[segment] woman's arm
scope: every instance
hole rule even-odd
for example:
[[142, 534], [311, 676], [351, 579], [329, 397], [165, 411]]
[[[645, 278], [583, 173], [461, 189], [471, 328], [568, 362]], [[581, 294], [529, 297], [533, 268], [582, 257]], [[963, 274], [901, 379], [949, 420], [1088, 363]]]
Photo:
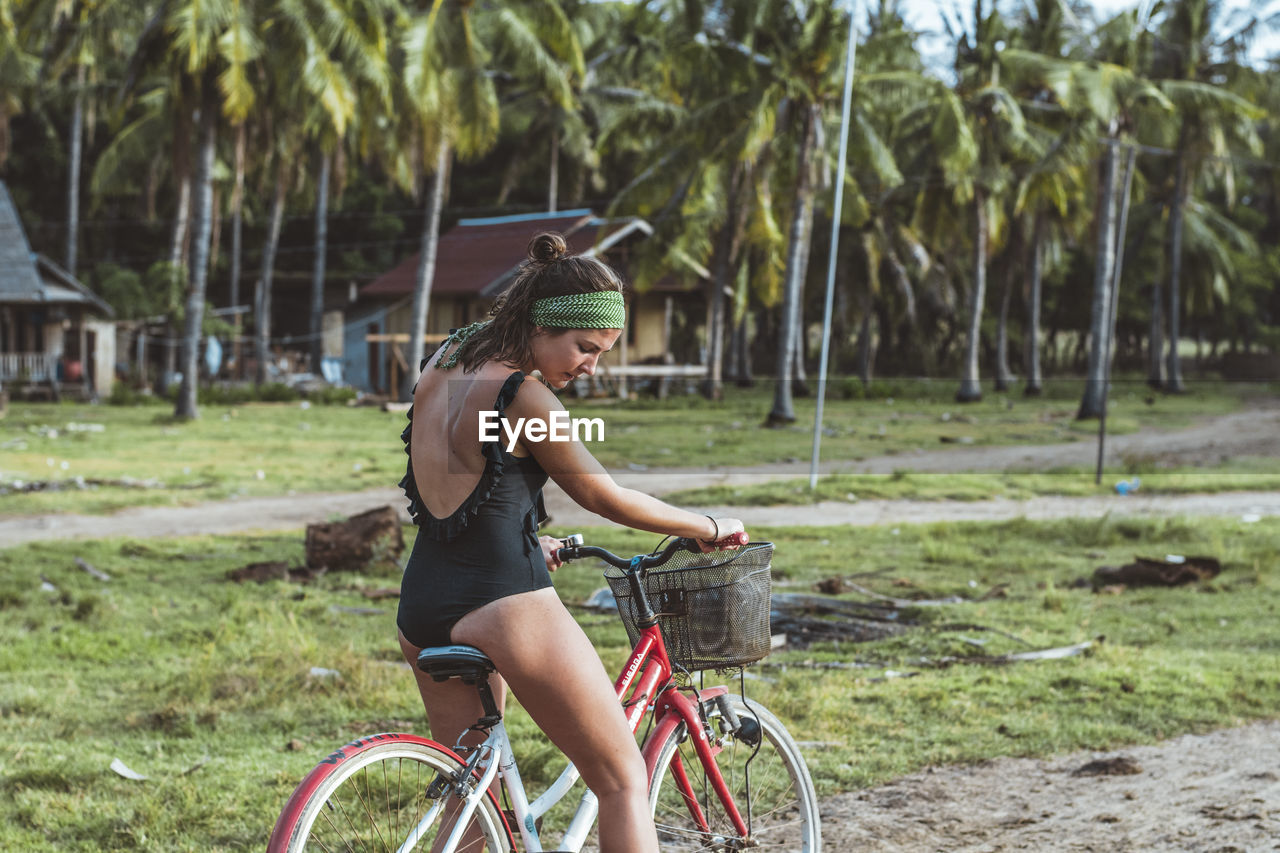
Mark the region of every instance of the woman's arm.
[[[714, 519], [675, 507], [645, 493], [620, 486], [595, 458], [581, 441], [530, 440], [522, 436], [521, 445], [532, 454], [551, 478], [580, 506], [618, 524], [652, 532], [707, 540], [722, 539], [743, 529], [741, 522], [734, 519]], [[550, 423], [554, 411], [566, 411], [558, 398], [537, 380], [526, 380], [512, 404], [506, 408], [506, 416], [513, 430], [519, 418]]]

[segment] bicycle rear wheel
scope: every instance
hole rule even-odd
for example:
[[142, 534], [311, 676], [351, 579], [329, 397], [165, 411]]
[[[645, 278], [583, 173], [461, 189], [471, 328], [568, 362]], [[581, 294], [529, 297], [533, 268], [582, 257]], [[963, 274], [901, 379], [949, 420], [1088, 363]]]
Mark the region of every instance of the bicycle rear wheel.
[[[807, 766], [793, 739], [779, 720], [756, 702], [744, 702], [741, 697], [726, 696], [703, 701], [715, 738], [723, 744], [714, 758], [742, 817], [748, 826], [747, 838], [739, 834], [718, 799], [701, 764], [683, 723], [670, 733], [659, 752], [649, 783], [650, 800], [663, 853], [675, 851], [738, 851], [745, 848], [820, 853], [821, 841], [817, 801]], [[680, 791], [675, 775], [682, 769], [688, 775], [690, 791], [707, 823], [705, 832], [694, 817], [695, 809]], [[742, 723], [735, 733], [719, 702], [727, 702]]]
[[[307, 775], [294, 793], [277, 822], [268, 845], [268, 853], [351, 850], [397, 851], [438, 803], [441, 808], [432, 824], [423, 827], [415, 850], [430, 850], [443, 825], [448, 830], [443, 807], [459, 801], [444, 781], [456, 780], [465, 768], [457, 756], [434, 742], [409, 734], [381, 734], [358, 740], [331, 754]], [[510, 834], [490, 794], [481, 800], [471, 821], [484, 842], [463, 848], [469, 853], [505, 853], [513, 849]], [[440, 778], [443, 784], [432, 786]]]

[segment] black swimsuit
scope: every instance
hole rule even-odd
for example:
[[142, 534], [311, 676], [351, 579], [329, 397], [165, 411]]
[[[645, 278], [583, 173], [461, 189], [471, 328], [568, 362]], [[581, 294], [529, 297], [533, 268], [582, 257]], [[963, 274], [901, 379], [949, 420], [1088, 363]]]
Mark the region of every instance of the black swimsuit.
[[[430, 514], [421, 498], [410, 460], [401, 485], [409, 501], [409, 512], [420, 529], [403, 577], [397, 623], [405, 638], [418, 647], [450, 644], [452, 626], [467, 613], [502, 597], [549, 587], [552, 583], [538, 539], [537, 526], [545, 520], [541, 490], [548, 477], [533, 456], [519, 457], [506, 451], [501, 440], [480, 443], [486, 466], [474, 490], [450, 516], [441, 520]], [[518, 371], [506, 378], [494, 406], [500, 417], [515, 396], [526, 375]], [[412, 427], [412, 407], [402, 437], [408, 454]]]

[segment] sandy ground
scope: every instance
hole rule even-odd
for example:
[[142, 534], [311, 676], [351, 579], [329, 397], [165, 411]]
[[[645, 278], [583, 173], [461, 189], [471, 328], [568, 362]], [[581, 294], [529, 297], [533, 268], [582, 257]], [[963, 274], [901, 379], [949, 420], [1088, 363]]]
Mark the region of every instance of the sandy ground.
[[[1157, 745], [1133, 747], [1107, 753], [1079, 753], [1048, 759], [999, 759], [976, 766], [934, 768], [873, 789], [830, 797], [822, 802], [825, 849], [833, 851], [1031, 851], [1050, 852], [1193, 851], [1200, 853], [1238, 853], [1280, 850], [1280, 723], [1268, 722], [1202, 735], [1183, 736]], [[1096, 775], [1079, 772], [1096, 761], [1108, 764], [1112, 774]]]
[[[1000, 759], [976, 766], [934, 768], [877, 788], [829, 797], [822, 802], [825, 851], [864, 851], [1195, 851], [1233, 853], [1280, 850], [1280, 721], [1101, 754], [1082, 753], [1049, 759]], [[838, 524], [864, 525], [1017, 518], [1097, 517], [1104, 515], [1228, 515], [1249, 518], [1280, 515], [1280, 494], [1259, 492], [1176, 496], [1143, 495], [970, 502], [869, 501], [766, 508], [704, 507], [700, 511], [741, 517], [748, 525]], [[292, 529], [382, 505], [403, 506], [401, 491], [391, 488], [356, 493], [286, 496], [177, 507], [138, 508], [106, 516], [50, 515], [0, 518], [0, 547], [45, 539], [164, 536]], [[1280, 456], [1280, 408], [1273, 406], [1205, 420], [1185, 430], [1144, 432], [1110, 439], [1107, 458], [1116, 461], [1135, 454], [1173, 464], [1213, 463], [1229, 457]], [[823, 472], [1035, 470], [1092, 463], [1096, 449], [1091, 441], [1054, 445], [987, 448], [964, 447], [824, 465]], [[748, 484], [808, 475], [807, 462], [734, 468], [649, 469], [613, 472], [621, 484], [656, 495], [711, 484]], [[551, 483], [546, 498], [554, 523], [561, 528], [603, 523], [579, 508]], [[1075, 771], [1097, 759], [1119, 759], [1124, 775], [1077, 775]]]

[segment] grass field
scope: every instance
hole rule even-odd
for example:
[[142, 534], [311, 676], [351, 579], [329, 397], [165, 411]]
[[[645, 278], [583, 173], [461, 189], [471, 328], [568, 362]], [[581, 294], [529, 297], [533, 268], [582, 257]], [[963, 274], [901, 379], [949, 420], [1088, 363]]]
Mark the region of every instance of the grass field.
[[[1102, 749], [1275, 716], [1280, 703], [1276, 632], [1280, 520], [1103, 520], [944, 526], [757, 530], [758, 538], [777, 537], [776, 590], [806, 592], [820, 579], [846, 575], [879, 594], [916, 599], [960, 596], [970, 601], [941, 607], [906, 607], [902, 618], [919, 624], [892, 640], [783, 650], [752, 669], [747, 692], [783, 716], [804, 748], [822, 793], [859, 788], [932, 764], [975, 761], [999, 755], [1042, 755], [1080, 748]], [[399, 569], [386, 565], [361, 576], [329, 575], [306, 587], [282, 582], [240, 585], [226, 580], [227, 571], [258, 560], [302, 561], [302, 536], [292, 534], [145, 541], [48, 542], [0, 550], [0, 850], [102, 850], [211, 851], [260, 849], [280, 808], [303, 773], [331, 748], [360, 734], [389, 729], [427, 731], [410, 677], [394, 645], [394, 601], [369, 601], [360, 590], [397, 585]], [[1200, 586], [1097, 594], [1073, 584], [1100, 565], [1171, 553], [1216, 555], [1225, 563], [1223, 575]], [[557, 754], [518, 711], [510, 718], [525, 777], [537, 786], [558, 770]], [[612, 670], [626, 658], [625, 633], [615, 616], [575, 610]], [[1067, 659], [998, 666], [976, 662], [981, 656], [1096, 640], [1089, 654]], [[576, 563], [557, 572], [557, 587], [567, 603], [579, 602], [602, 583], [597, 568]], [[590, 541], [624, 553], [649, 549], [655, 537], [604, 529], [586, 532]], [[116, 757], [148, 780], [132, 782], [107, 769]], [[77, 556], [112, 576], [104, 583], [75, 567]]]
[[[175, 423], [164, 405], [124, 407], [14, 403], [0, 423], [0, 513], [107, 512], [127, 506], [188, 503], [239, 497], [354, 490], [394, 485], [403, 473], [405, 459], [399, 437], [405, 416], [369, 408], [314, 406], [296, 403], [203, 406], [200, 421]], [[1080, 382], [1049, 383], [1045, 397], [1028, 401], [1018, 395], [990, 395], [981, 403], [959, 406], [951, 400], [955, 383], [915, 381], [877, 387], [874, 399], [842, 399], [834, 385], [825, 410], [824, 460], [852, 460], [943, 447], [942, 439], [975, 444], [1032, 444], [1091, 440], [1097, 422], [1075, 422]], [[815, 401], [798, 399], [796, 425], [775, 431], [759, 427], [771, 403], [767, 385], [748, 390], [730, 388], [725, 401], [713, 404], [692, 395], [666, 401], [566, 401], [575, 417], [601, 417], [606, 423], [605, 440], [591, 446], [607, 466], [744, 465], [809, 458]], [[1198, 417], [1235, 411], [1255, 396], [1280, 396], [1275, 386], [1234, 383], [1197, 383], [1183, 396], [1154, 396], [1133, 382], [1116, 386], [1109, 431], [1120, 434], [1146, 427], [1176, 428]], [[1043, 489], [1029, 477], [1023, 490]], [[32, 491], [32, 484], [57, 487]]]

